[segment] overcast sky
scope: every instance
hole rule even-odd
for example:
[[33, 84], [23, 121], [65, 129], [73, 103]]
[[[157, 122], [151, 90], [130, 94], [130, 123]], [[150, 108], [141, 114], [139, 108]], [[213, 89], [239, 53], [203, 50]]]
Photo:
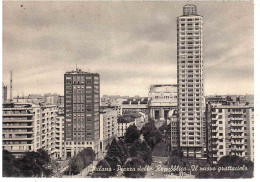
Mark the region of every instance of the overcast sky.
[[[13, 70], [13, 81], [14, 95], [31, 94], [56, 93], [63, 94], [63, 77], [65, 72], [75, 69], [76, 62], [83, 71], [99, 73], [101, 77], [101, 94], [115, 94], [132, 96], [136, 95], [147, 96], [149, 84], [177, 84], [176, 29], [176, 17], [182, 15], [182, 7], [188, 3], [178, 2], [3, 2], [3, 81], [9, 88], [10, 70]], [[198, 14], [204, 16], [204, 63], [205, 95], [218, 94], [253, 94], [254, 90], [253, 27], [253, 4], [249, 2], [209, 2], [205, 3], [191, 2], [197, 6]]]

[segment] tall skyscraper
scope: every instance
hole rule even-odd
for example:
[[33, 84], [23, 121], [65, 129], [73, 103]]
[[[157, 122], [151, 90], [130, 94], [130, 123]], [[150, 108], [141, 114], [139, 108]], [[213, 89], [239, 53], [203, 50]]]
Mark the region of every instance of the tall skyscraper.
[[178, 17], [177, 18], [177, 73], [178, 95], [179, 120], [180, 130], [180, 146], [183, 152], [184, 156], [200, 158], [203, 154], [204, 138], [203, 140], [204, 135], [203, 131], [204, 127], [204, 101], [203, 66], [203, 17], [197, 14], [197, 9], [195, 5], [188, 4], [183, 7], [183, 15]]
[[77, 71], [66, 72], [64, 76], [64, 102], [65, 124], [65, 153], [66, 157], [70, 157], [74, 155], [84, 148], [89, 147], [93, 148], [97, 153], [99, 144], [99, 122], [100, 118], [99, 114], [100, 98], [100, 83], [99, 74], [93, 73], [84, 72], [79, 69], [75, 70]]

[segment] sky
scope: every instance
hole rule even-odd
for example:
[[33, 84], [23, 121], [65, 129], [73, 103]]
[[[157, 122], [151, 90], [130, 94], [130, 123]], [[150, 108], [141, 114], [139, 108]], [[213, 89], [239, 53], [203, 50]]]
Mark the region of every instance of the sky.
[[[9, 86], [10, 70], [13, 70], [13, 95], [55, 93], [63, 95], [64, 72], [74, 70], [77, 66], [84, 71], [99, 73], [101, 80], [101, 95], [133, 95], [147, 96], [150, 84], [177, 84], [177, 42], [176, 17], [182, 15], [182, 7], [190, 2], [3, 2], [3, 82]], [[203, 29], [204, 39], [204, 75], [205, 95], [222, 94], [254, 94], [254, 27], [253, 6], [252, 2], [192, 2], [196, 5], [198, 14], [204, 16], [204, 25]]]

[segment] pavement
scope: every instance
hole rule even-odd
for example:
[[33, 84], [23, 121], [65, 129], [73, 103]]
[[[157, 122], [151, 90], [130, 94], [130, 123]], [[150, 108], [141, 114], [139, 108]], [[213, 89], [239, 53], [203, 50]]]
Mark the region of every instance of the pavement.
[[167, 157], [161, 157], [153, 156], [153, 161], [151, 165], [151, 169], [152, 168], [155, 170], [149, 171], [148, 171], [145, 177], [146, 178], [165, 178], [165, 176], [164, 172], [160, 171], [156, 171], [155, 169], [158, 168], [156, 169], [163, 168], [167, 168], [167, 166], [163, 163], [166, 163], [168, 159]]

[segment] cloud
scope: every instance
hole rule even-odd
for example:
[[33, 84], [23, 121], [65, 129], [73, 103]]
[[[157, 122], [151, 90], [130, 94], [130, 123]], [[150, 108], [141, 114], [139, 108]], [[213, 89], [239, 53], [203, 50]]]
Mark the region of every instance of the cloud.
[[[3, 81], [8, 84], [10, 71], [14, 70], [14, 95], [18, 93], [36, 93], [55, 92], [63, 94], [63, 73], [75, 69], [77, 63], [82, 70], [99, 73], [101, 77], [101, 94], [146, 95], [150, 84], [177, 83], [177, 45], [176, 17], [181, 15], [184, 2], [55, 2], [5, 2], [3, 4]], [[227, 93], [253, 93], [254, 78], [253, 45], [254, 40], [253, 31], [253, 2], [194, 2], [198, 9], [198, 13], [204, 16], [204, 57], [205, 91], [206, 95], [218, 93], [222, 94]], [[22, 3], [24, 8], [20, 8]]]

